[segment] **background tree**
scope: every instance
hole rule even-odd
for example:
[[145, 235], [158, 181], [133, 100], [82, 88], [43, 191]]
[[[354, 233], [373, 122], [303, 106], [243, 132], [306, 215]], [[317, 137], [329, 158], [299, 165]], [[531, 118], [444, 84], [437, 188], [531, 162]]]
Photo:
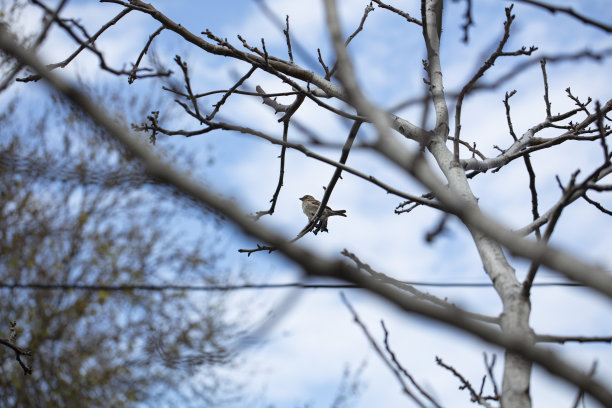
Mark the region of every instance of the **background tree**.
[[[45, 101], [38, 98], [39, 113], [28, 112], [26, 97], [6, 107], [0, 119], [1, 144], [0, 157], [0, 249], [3, 333], [8, 331], [8, 320], [18, 321], [16, 343], [25, 346], [33, 355], [22, 358], [31, 368], [31, 376], [25, 376], [11, 355], [11, 349], [2, 349], [0, 398], [5, 406], [131, 406], [137, 402], [186, 405], [212, 403], [238, 398], [236, 385], [222, 375], [217, 368], [236, 363], [236, 338], [241, 332], [236, 320], [226, 314], [227, 297], [211, 292], [188, 292], [194, 281], [221, 286], [232, 273], [224, 272], [220, 246], [213, 241], [220, 221], [209, 211], [177, 197], [149, 180], [138, 163], [119, 152], [110, 140], [78, 111], [57, 99]], [[122, 101], [119, 95], [106, 93], [104, 103], [125, 104], [124, 113], [135, 112], [138, 101]], [[199, 232], [188, 237], [182, 230], [187, 223], [199, 226]], [[191, 381], [192, 376], [202, 376], [205, 380]], [[21, 116], [18, 127], [13, 120]], [[169, 229], [168, 221], [177, 227]]]
[[[605, 179], [612, 169], [607, 141], [612, 100], [578, 96], [568, 87], [565, 96], [575, 106], [552, 109], [548, 70], [550, 62], [571, 61], [577, 75], [586, 75], [581, 60], [605, 60], [609, 53], [609, 25], [575, 10], [526, 0], [531, 7], [561, 14], [568, 20], [605, 38], [589, 44], [597, 48], [550, 54], [531, 44], [514, 44], [515, 8], [509, 5], [498, 13], [503, 17], [495, 41], [490, 42], [465, 81], [446, 74], [444, 59], [461, 40], [468, 42], [478, 8], [465, 1], [464, 25], [445, 23], [442, 0], [425, 0], [418, 9], [406, 11], [376, 0], [355, 14], [355, 4], [345, 4], [345, 11], [358, 16], [356, 30], [343, 31], [336, 3], [331, 0], [323, 1], [330, 46], [318, 48], [317, 55], [300, 44], [300, 36], [291, 34], [290, 18], [278, 19], [278, 10], [256, 2], [284, 37], [285, 52], [270, 47], [270, 39], [242, 37], [228, 39], [211, 29], [192, 31], [187, 23], [179, 24], [157, 6], [139, 1], [108, 0], [119, 14], [91, 33], [76, 20], [60, 18], [64, 2], [53, 8], [35, 0], [51, 21], [78, 43], [74, 56], [89, 49], [103, 70], [138, 84], [145, 77], [159, 77], [166, 82], [164, 89], [175, 99], [178, 109], [156, 110], [132, 128], [145, 133], [152, 144], [166, 136], [193, 136], [210, 134], [218, 130], [241, 133], [280, 145], [280, 170], [270, 207], [247, 218], [245, 205], [237, 206], [202, 186], [126, 132], [81, 91], [48, 70], [67, 66], [74, 57], [45, 67], [4, 33], [0, 46], [35, 73], [17, 78], [25, 83], [44, 78], [123, 144], [125, 149], [142, 160], [150, 175], [222, 213], [247, 233], [265, 242], [239, 251], [251, 255], [261, 251], [280, 252], [310, 275], [340, 278], [387, 299], [404, 310], [457, 327], [505, 350], [501, 384], [495, 383], [494, 364], [485, 360], [491, 394], [470, 384], [458, 370], [438, 358], [438, 364], [454, 374], [470, 394], [471, 401], [486, 406], [499, 403], [505, 407], [530, 407], [533, 362], [578, 387], [580, 399], [584, 392], [609, 407], [612, 395], [604, 376], [572, 364], [535, 343], [555, 341], [610, 342], [609, 336], [544, 336], [531, 322], [534, 279], [544, 267], [607, 298], [612, 297], [612, 279], [607, 269], [549, 243], [563, 213], [582, 200], [600, 214], [609, 215], [608, 207], [590, 195], [611, 189]], [[338, 183], [342, 174], [350, 174], [404, 200], [397, 207], [396, 213], [409, 213], [417, 209], [441, 219], [426, 237], [431, 242], [458, 220], [467, 230], [477, 254], [502, 306], [496, 316], [488, 305], [471, 312], [405, 283], [400, 271], [384, 276], [366, 263], [361, 254], [343, 250], [344, 259], [322, 257], [321, 251], [310, 251], [299, 242], [321, 227], [316, 217], [294, 237], [279, 234], [266, 223], [264, 215], [274, 215], [282, 189], [291, 188], [284, 176], [291, 150], [335, 167], [322, 198], [321, 210], [345, 183]], [[347, 48], [367, 34], [367, 23], [377, 8], [396, 22], [409, 23], [410, 38], [420, 38], [419, 44], [407, 53], [411, 64], [422, 62], [425, 74], [426, 89], [417, 88], [418, 77], [404, 88], [392, 81], [390, 86], [400, 89], [411, 98], [387, 110], [387, 94], [367, 85], [375, 69], [356, 70]], [[156, 40], [168, 32], [194, 47], [206, 57], [229, 56], [242, 71], [227, 88], [200, 93], [202, 72], [184, 57], [156, 53], [146, 68], [143, 57]], [[119, 25], [127, 13], [150, 18], [158, 23], [129, 68], [116, 68], [97, 46], [109, 27]], [[379, 346], [349, 301], [345, 304], [410, 398], [416, 405], [438, 405], [437, 398], [418, 384], [393, 353], [384, 324], [384, 348]], [[511, 102], [521, 74], [539, 65], [544, 101], [542, 116], [520, 116], [520, 124], [514, 119]], [[511, 219], [515, 211], [499, 211], [491, 176], [498, 187], [515, 176], [518, 167], [523, 172], [528, 218]], [[482, 91], [507, 88], [501, 104], [503, 111], [490, 129], [482, 125], [490, 107], [482, 105], [475, 116], [466, 115], [468, 100]], [[547, 175], [531, 156], [541, 155], [546, 161], [570, 144], [591, 149], [584, 159], [572, 156], [571, 171], [559, 165], [561, 176]], [[281, 113], [276, 129], [258, 123], [258, 117], [243, 109], [239, 116], [230, 106], [241, 94], [261, 102], [273, 113]], [[401, 181], [385, 182], [365, 161], [348, 164], [349, 153], [363, 150], [397, 174], [413, 176], [420, 188]], [[496, 63], [500, 65], [515, 56], [506, 73], [487, 83], [483, 79]], [[321, 118], [335, 115], [345, 126], [343, 139], [338, 136], [343, 128]], [[462, 36], [453, 35], [446, 48], [440, 44], [458, 26]], [[347, 196], [352, 204], [371, 199], [363, 195]], [[216, 95], [217, 99], [210, 109], [199, 101]], [[455, 79], [457, 91], [449, 91], [448, 78]], [[307, 179], [309, 189], [321, 179], [314, 176]], [[465, 57], [453, 68], [465, 71]], [[446, 258], [459, 266], [462, 255]], [[466, 251], [465, 241], [458, 241], [461, 254]], [[368, 234], [386, 234], [389, 230], [372, 230]], [[525, 260], [526, 264], [509, 258], [508, 253]], [[242, 173], [238, 180], [246, 183], [250, 176]], [[481, 206], [494, 213], [494, 218], [481, 211]], [[549, 184], [560, 187], [554, 195]], [[541, 176], [547, 181], [543, 186], [537, 183]], [[293, 128], [301, 133], [295, 140]], [[231, 164], [238, 168], [240, 158]]]

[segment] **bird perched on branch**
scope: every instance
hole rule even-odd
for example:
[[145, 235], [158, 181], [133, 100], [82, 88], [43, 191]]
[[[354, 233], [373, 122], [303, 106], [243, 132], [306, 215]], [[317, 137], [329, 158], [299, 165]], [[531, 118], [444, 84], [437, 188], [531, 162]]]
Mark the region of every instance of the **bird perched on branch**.
[[[304, 213], [308, 218], [310, 222], [315, 215], [321, 203], [313, 197], [309, 195], [306, 195], [300, 198], [302, 202], [302, 208]], [[332, 210], [330, 207], [326, 206], [321, 216], [316, 229], [315, 233], [320, 230], [321, 231], [328, 232], [327, 225], [327, 221], [328, 217], [337, 215], [346, 217], [346, 210]]]

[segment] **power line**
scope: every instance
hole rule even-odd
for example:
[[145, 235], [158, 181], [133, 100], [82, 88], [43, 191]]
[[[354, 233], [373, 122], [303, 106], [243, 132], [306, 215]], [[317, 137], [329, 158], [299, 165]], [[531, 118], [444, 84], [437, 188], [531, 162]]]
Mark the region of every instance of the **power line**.
[[[185, 285], [163, 284], [159, 285], [145, 284], [123, 284], [113, 285], [58, 283], [0, 283], [0, 289], [23, 290], [70, 290], [103, 291], [115, 292], [120, 291], [199, 291], [204, 292], [272, 289], [298, 288], [303, 289], [362, 289], [354, 284], [314, 284], [296, 282], [288, 283], [249, 284], [233, 285]], [[402, 283], [413, 286], [430, 287], [471, 288], [479, 288], [492, 287], [492, 283], [476, 282], [436, 282], [404, 281]], [[571, 282], [542, 282], [533, 284], [533, 286], [544, 287], [583, 287], [584, 285]]]

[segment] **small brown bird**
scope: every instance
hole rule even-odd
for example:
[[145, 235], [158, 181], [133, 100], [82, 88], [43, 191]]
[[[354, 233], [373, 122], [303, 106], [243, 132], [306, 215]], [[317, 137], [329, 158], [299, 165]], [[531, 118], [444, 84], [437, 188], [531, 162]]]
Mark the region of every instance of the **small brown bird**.
[[[302, 208], [304, 213], [308, 218], [310, 222], [312, 219], [316, 213], [320, 205], [320, 201], [309, 195], [306, 195], [300, 198], [302, 202]], [[327, 227], [327, 221], [328, 217], [337, 215], [346, 217], [346, 210], [332, 210], [330, 207], [326, 206], [320, 218], [318, 228], [314, 231], [321, 231], [328, 232]]]

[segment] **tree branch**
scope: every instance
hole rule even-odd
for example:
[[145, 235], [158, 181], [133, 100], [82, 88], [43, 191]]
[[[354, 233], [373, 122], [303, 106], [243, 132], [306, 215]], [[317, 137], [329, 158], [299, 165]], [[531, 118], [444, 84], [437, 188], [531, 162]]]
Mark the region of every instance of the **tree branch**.
[[440, 366], [451, 372], [456, 378], [458, 378], [462, 385], [461, 385], [460, 389], [467, 389], [469, 392], [471, 397], [471, 401], [476, 403], [487, 408], [493, 408], [493, 406], [487, 402], [487, 399], [493, 399], [491, 398], [487, 398], [482, 396], [481, 392], [477, 393], [476, 391], [468, 380], [453, 367], [445, 363], [441, 358], [436, 356], [436, 363]]
[[519, 2], [525, 3], [539, 7], [544, 9], [554, 14], [558, 12], [568, 15], [586, 24], [603, 30], [609, 33], [612, 32], [612, 25], [605, 24], [592, 19], [588, 17], [582, 15], [576, 12], [570, 7], [561, 7], [550, 5], [540, 1], [534, 0], [516, 0]]
[[22, 356], [31, 357], [32, 353], [28, 350], [24, 348], [20, 347], [15, 344], [16, 334], [16, 321], [11, 321], [9, 330], [10, 332], [9, 337], [6, 339], [0, 338], [0, 344], [1, 344], [11, 349], [15, 352], [15, 358], [21, 367], [25, 375], [32, 375], [32, 368], [28, 365], [22, 361]]
[[569, 336], [547, 335], [536, 335], [535, 340], [542, 343], [555, 343], [564, 344], [569, 342], [588, 343], [600, 342], [605, 343], [612, 343], [612, 336]]
[[[354, 322], [360, 327], [366, 338], [379, 357], [387, 367], [393, 374], [400, 385], [402, 391], [420, 407], [425, 408], [424, 404], [408, 387], [402, 376], [400, 371], [394, 366], [392, 362], [388, 360], [384, 353], [365, 325], [361, 320], [355, 310], [349, 302], [345, 295], [341, 292], [341, 299], [353, 317]], [[408, 378], [412, 379], [409, 375]]]
[[416, 24], [420, 26], [422, 26], [423, 25], [421, 21], [410, 16], [409, 14], [402, 11], [392, 6], [382, 2], [381, 0], [371, 0], [375, 3], [381, 8], [389, 10], [394, 13], [406, 19], [408, 22]]
[[412, 284], [392, 278], [385, 274], [376, 271], [367, 264], [362, 262], [355, 254], [350, 252], [346, 248], [340, 253], [354, 262], [358, 270], [364, 272], [376, 280], [386, 284], [391, 285], [414, 296], [415, 298], [429, 302], [434, 305], [453, 310], [469, 318], [488, 323], [499, 324], [499, 318], [471, 312], [462, 309], [454, 304], [430, 294], [421, 291], [415, 288]]
[[502, 56], [515, 55], [530, 55], [538, 49], [532, 46], [528, 51], [525, 47], [518, 51], [509, 53], [502, 50], [510, 37], [510, 28], [515, 18], [511, 13], [513, 6], [505, 8], [506, 20], [504, 24], [504, 34], [498, 45], [497, 49], [493, 52], [474, 75], [462, 89], [459, 94], [456, 105], [455, 116], [454, 152], [454, 157], [457, 162], [459, 161], [459, 145], [461, 126], [461, 113], [463, 100], [467, 94], [478, 80], [482, 77], [487, 70], [492, 67], [497, 59]]
[[[468, 159], [462, 159], [460, 162], [464, 169], [483, 171], [500, 167], [514, 160], [527, 154], [553, 146], [557, 145], [569, 140], [592, 140], [601, 136], [595, 136], [591, 138], [585, 138], [581, 139], [577, 138], [578, 134], [589, 131], [588, 126], [597, 121], [598, 115], [594, 113], [588, 116], [580, 122], [571, 126], [571, 129], [556, 137], [547, 139], [541, 138], [536, 138], [535, 134], [546, 128], [550, 127], [551, 122], [547, 120], [536, 125], [527, 130], [523, 135], [501, 154], [494, 158], [488, 158], [484, 160], [479, 160], [474, 158]], [[601, 109], [602, 113], [606, 114], [612, 110], [612, 99], [609, 99]], [[576, 109], [566, 113], [572, 115], [576, 113]], [[562, 115], [555, 118], [565, 119], [566, 115]]]
[[[218, 211], [223, 213], [246, 233], [278, 247], [291, 260], [302, 266], [308, 274], [339, 278], [355, 283], [387, 299], [404, 310], [441, 321], [472, 333], [486, 341], [494, 343], [537, 363], [559, 376], [577, 385], [593, 396], [605, 406], [612, 406], [612, 393], [596, 379], [590, 378], [549, 351], [532, 346], [521, 337], [504, 334], [452, 312], [411, 299], [392, 287], [374, 281], [341, 262], [326, 260], [309, 251], [287, 243], [281, 236], [248, 219], [238, 207], [202, 187], [161, 159], [145, 144], [130, 135], [77, 88], [51, 73], [35, 58], [9, 39], [4, 33], [0, 33], [0, 47], [23, 63], [29, 65], [77, 107], [83, 110], [100, 126], [104, 127], [110, 135], [122, 143], [135, 157], [140, 158], [150, 174], [158, 177], [169, 185]], [[540, 260], [544, 264], [567, 274], [578, 281], [584, 280], [602, 293], [611, 292], [609, 278], [602, 278], [605, 271], [582, 262], [563, 252], [521, 240], [474, 211], [463, 207], [461, 202], [453, 204], [449, 193], [440, 189], [438, 184], [426, 182], [433, 187], [432, 191], [468, 224], [507, 244], [513, 252]], [[425, 164], [421, 163], [414, 171], [422, 179], [428, 180], [423, 173]], [[391, 155], [393, 162], [406, 164], [406, 155], [398, 162], [396, 155]], [[381, 116], [376, 116], [374, 122], [378, 130]], [[406, 149], [402, 148], [396, 154], [404, 154]], [[343, 71], [341, 63], [339, 73]], [[579, 270], [579, 275], [573, 272]]]

